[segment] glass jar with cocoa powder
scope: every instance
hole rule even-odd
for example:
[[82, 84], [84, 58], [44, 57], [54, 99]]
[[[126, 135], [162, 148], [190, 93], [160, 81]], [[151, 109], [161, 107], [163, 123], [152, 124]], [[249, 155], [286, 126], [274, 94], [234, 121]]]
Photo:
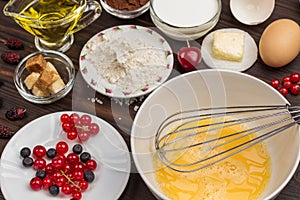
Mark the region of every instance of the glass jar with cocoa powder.
[[150, 3], [149, 0], [100, 0], [100, 2], [105, 11], [114, 16], [125, 19], [130, 19], [135, 18], [141, 15], [146, 12], [149, 8]]

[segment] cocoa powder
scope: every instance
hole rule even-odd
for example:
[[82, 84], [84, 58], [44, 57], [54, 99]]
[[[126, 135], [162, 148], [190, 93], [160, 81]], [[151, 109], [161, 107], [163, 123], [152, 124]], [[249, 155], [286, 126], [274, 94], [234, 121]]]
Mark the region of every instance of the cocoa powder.
[[106, 3], [113, 8], [120, 10], [125, 10], [130, 11], [138, 9], [146, 4], [149, 0], [106, 0]]

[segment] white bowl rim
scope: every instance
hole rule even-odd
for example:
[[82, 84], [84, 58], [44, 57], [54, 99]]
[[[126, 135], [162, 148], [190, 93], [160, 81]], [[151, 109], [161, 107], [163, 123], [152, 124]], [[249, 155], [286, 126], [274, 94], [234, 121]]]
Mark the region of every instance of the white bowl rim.
[[[139, 116], [141, 112], [140, 112], [149, 100], [154, 95], [156, 91], [165, 86], [178, 79], [183, 77], [188, 76], [191, 74], [201, 73], [218, 72], [230, 73], [239, 75], [244, 76], [257, 81], [268, 87], [269, 89], [278, 94], [278, 97], [282, 99], [282, 101], [286, 103], [288, 105], [290, 105], [289, 101], [284, 97], [274, 88], [265, 82], [251, 75], [245, 73], [232, 71], [231, 70], [221, 69], [205, 69], [203, 70], [199, 70], [186, 73], [173, 78], [166, 82], [161, 85], [148, 96], [143, 103], [139, 109], [136, 115], [132, 125], [130, 142], [132, 155], [134, 163], [138, 172], [142, 178], [144, 182], [151, 191], [160, 198], [163, 199], [167, 199], [167, 197], [153, 186], [148, 180], [148, 179], [145, 175], [145, 173], [142, 173], [142, 170], [138, 162], [137, 163], [138, 159], [135, 153], [136, 151], [134, 144], [135, 139], [134, 134], [132, 134], [133, 127], [135, 127], [137, 122], [136, 120]], [[299, 148], [298, 154], [290, 174], [289, 175], [285, 180], [286, 181], [282, 182], [280, 186], [268, 196], [264, 199], [270, 199], [275, 198], [278, 194], [288, 183], [293, 176], [296, 171], [297, 167], [298, 169], [298, 164], [300, 160], [300, 150]], [[300, 132], [299, 135], [298, 133], [300, 141]]]

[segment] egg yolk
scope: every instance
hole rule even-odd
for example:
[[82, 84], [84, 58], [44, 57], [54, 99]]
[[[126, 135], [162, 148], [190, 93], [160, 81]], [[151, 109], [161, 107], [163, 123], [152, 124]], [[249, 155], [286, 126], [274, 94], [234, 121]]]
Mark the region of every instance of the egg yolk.
[[[271, 162], [269, 152], [268, 152], [264, 143], [259, 143], [253, 146], [219, 162], [194, 172], [185, 173], [175, 171], [163, 165], [159, 158], [155, 155], [153, 161], [155, 169], [155, 178], [161, 190], [169, 199], [176, 200], [226, 200], [241, 200], [239, 199], [248, 200], [259, 199], [262, 193], [269, 183], [271, 172]], [[185, 151], [179, 156], [177, 154], [176, 163], [189, 163], [193, 162], [199, 158], [200, 150], [196, 148], [192, 148]], [[235, 125], [232, 127], [225, 127], [221, 129], [219, 133], [220, 137], [228, 135], [234, 132], [244, 131], [247, 127], [240, 125]], [[246, 136], [241, 139], [243, 141], [233, 141], [226, 147], [223, 144], [221, 148], [214, 149], [212, 153], [217, 153], [224, 148], [229, 148], [235, 146], [240, 143], [248, 140], [254, 137], [253, 135], [251, 136]], [[195, 142], [209, 136], [205, 135], [197, 136], [192, 140]], [[223, 141], [217, 141], [215, 145], [216, 145]], [[204, 122], [197, 122], [200, 124]], [[230, 139], [224, 139], [228, 141]], [[171, 149], [173, 144], [171, 144]]]

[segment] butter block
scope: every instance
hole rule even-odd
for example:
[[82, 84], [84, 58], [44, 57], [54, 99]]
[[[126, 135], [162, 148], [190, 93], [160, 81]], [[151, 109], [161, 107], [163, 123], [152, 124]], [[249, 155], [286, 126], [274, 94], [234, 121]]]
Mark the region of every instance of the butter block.
[[244, 52], [244, 35], [243, 33], [233, 32], [226, 32], [218, 31], [214, 33], [213, 38], [212, 50], [213, 56], [217, 59], [231, 61], [241, 62], [243, 58]]

